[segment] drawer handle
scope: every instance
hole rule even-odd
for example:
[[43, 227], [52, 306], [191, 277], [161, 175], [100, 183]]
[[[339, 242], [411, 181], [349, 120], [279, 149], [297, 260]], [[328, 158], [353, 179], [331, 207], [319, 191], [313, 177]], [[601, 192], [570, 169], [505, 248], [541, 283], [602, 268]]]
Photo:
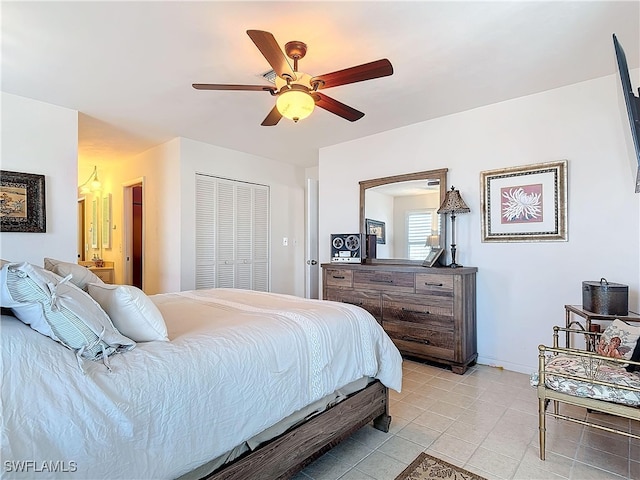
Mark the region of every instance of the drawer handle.
[[392, 284], [393, 282], [393, 280], [377, 279], [373, 278], [375, 279], [371, 279], [372, 282], [381, 283], [385, 283]]
[[337, 279], [345, 279], [345, 276], [339, 276], [333, 275], [332, 278]]
[[402, 309], [401, 307], [401, 311], [409, 313], [424, 314], [430, 314], [430, 312], [428, 311], [421, 311], [417, 310], [409, 309], [403, 307]]
[[426, 339], [421, 339], [421, 341], [417, 342], [415, 338], [408, 336], [403, 335], [401, 338], [401, 340], [414, 342], [415, 343], [424, 343], [425, 345], [429, 345], [430, 343], [430, 341]]
[[444, 285], [441, 283], [433, 283], [425, 282], [425, 286], [432, 286], [441, 287]]

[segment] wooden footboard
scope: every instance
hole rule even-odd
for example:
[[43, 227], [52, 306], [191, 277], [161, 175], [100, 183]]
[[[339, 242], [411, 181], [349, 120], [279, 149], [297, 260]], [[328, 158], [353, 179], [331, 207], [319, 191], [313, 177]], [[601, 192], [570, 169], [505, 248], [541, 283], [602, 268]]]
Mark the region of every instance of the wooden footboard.
[[309, 420], [209, 475], [203, 478], [209, 480], [233, 480], [260, 479], [269, 480], [290, 478], [307, 465], [372, 420], [377, 429], [387, 432], [391, 419], [388, 408], [388, 389], [376, 380], [367, 387]]

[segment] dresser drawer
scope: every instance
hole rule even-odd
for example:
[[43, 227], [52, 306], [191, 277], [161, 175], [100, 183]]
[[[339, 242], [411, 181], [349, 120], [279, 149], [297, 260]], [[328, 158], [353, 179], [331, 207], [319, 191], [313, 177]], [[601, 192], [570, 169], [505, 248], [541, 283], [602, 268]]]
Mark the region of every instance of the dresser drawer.
[[449, 360], [455, 360], [455, 338], [453, 330], [449, 329], [441, 329], [414, 323], [383, 320], [383, 327], [399, 349], [404, 353], [419, 355], [435, 358]]
[[414, 293], [415, 275], [412, 273], [388, 271], [368, 270], [361, 271], [359, 270], [354, 272], [353, 283], [354, 287], [373, 290], [381, 290], [391, 292], [405, 292]]
[[453, 325], [453, 297], [429, 295], [390, 295], [382, 293], [382, 297], [383, 319], [390, 319], [422, 323], [433, 321], [449, 325]]
[[114, 271], [113, 269], [101, 268], [94, 268], [90, 270], [99, 278], [105, 283], [109, 284], [113, 284], [114, 282]]
[[326, 270], [325, 279], [327, 287], [349, 287], [349, 288], [353, 286], [353, 271], [348, 269], [331, 268]]
[[380, 293], [376, 291], [365, 291], [361, 290], [357, 291], [332, 288], [327, 288], [325, 291], [325, 300], [347, 303], [361, 307], [370, 313], [381, 323], [382, 313]]
[[416, 293], [429, 293], [450, 295], [453, 296], [454, 275], [422, 274], [415, 274], [415, 289]]

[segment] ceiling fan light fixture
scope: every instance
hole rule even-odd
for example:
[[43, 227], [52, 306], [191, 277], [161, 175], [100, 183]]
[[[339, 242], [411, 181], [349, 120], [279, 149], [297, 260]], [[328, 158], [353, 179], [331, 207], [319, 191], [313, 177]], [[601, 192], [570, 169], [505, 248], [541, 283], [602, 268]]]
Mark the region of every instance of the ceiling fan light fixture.
[[308, 117], [313, 111], [315, 107], [315, 102], [312, 96], [305, 90], [293, 88], [280, 93], [276, 102], [276, 106], [281, 115], [286, 118], [290, 119], [297, 123], [301, 119]]

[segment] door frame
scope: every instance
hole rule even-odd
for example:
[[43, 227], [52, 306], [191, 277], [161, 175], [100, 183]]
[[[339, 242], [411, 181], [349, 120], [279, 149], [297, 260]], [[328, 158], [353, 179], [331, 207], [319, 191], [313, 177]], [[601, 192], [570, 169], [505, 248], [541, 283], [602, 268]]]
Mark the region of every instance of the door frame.
[[142, 185], [142, 269], [143, 273], [142, 278], [142, 285], [144, 288], [145, 282], [145, 254], [146, 250], [145, 246], [146, 240], [146, 200], [145, 177], [143, 176], [122, 183], [123, 191], [123, 231], [122, 245], [125, 247], [122, 250], [123, 280], [123, 284], [131, 285], [133, 280], [132, 265], [129, 259], [132, 257], [133, 247], [133, 216], [131, 207], [133, 202], [133, 186]]

